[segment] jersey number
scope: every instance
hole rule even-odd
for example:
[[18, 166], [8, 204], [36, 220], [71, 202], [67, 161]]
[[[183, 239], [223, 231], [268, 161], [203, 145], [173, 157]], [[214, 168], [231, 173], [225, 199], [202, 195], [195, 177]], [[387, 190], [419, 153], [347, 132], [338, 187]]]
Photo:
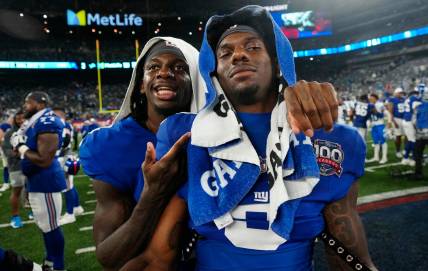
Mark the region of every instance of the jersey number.
[[364, 117], [367, 115], [367, 105], [363, 104], [357, 104], [356, 109], [356, 115]]

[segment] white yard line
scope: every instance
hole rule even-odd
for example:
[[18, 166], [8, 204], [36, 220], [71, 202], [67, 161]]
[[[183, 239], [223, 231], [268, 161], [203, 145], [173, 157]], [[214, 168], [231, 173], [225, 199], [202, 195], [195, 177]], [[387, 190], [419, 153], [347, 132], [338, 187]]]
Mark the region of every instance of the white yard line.
[[382, 168], [392, 166], [399, 165], [402, 163], [400, 162], [395, 162], [397, 163], [392, 163], [386, 164], [375, 166], [366, 167], [365, 170], [369, 172], [374, 172], [374, 169]]
[[88, 247], [77, 249], [75, 252], [75, 254], [79, 254], [91, 252], [95, 251], [95, 246], [90, 246], [92, 247]]
[[95, 194], [95, 191], [88, 191], [87, 193], [88, 195]]
[[[11, 227], [10, 224], [11, 223], [3, 223], [5, 224], [0, 224], [0, 228], [4, 228]], [[23, 224], [31, 224], [36, 222], [33, 220], [28, 220], [26, 221], [22, 221]]]
[[89, 231], [93, 229], [93, 226], [86, 226], [88, 227], [83, 227], [79, 228], [79, 231]]
[[78, 216], [89, 215], [93, 214], [96, 212], [94, 211], [89, 211], [85, 212]]
[[96, 200], [87, 200], [89, 201], [85, 201], [85, 203], [95, 203], [98, 201]]

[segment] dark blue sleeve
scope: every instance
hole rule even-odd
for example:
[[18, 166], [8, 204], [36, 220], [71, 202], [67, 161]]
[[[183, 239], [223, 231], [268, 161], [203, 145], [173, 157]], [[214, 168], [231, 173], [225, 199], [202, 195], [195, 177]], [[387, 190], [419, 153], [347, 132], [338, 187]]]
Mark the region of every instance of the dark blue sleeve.
[[[130, 188], [122, 181], [118, 180], [109, 174], [108, 173], [109, 171], [105, 170], [104, 163], [115, 164], [107, 158], [111, 156], [102, 155], [102, 151], [100, 152], [103, 148], [102, 142], [95, 142], [94, 138], [94, 134], [90, 134], [84, 138], [80, 146], [79, 151], [79, 157], [85, 174], [94, 179], [110, 184], [116, 188], [122, 191], [126, 191]], [[103, 150], [108, 152], [108, 149]]]
[[373, 114], [374, 104], [370, 103], [369, 102], [368, 116], [369, 117]]
[[164, 120], [161, 124], [157, 134], [156, 157], [158, 160], [165, 155], [174, 144], [181, 136], [190, 131], [195, 115], [191, 114], [180, 113], [171, 116]]
[[11, 125], [7, 123], [4, 123], [0, 124], [0, 129], [4, 131], [2, 132], [5, 132], [12, 127], [11, 126]]
[[158, 160], [164, 156], [169, 150], [173, 145], [173, 143], [171, 144], [170, 138], [170, 134], [168, 131], [168, 123], [169, 125], [168, 118], [161, 123], [161, 124], [156, 135], [157, 139], [156, 148], [156, 159]]
[[[191, 130], [191, 126], [193, 122], [194, 115], [186, 114], [178, 114], [170, 117], [164, 120], [161, 124], [157, 134], [156, 156], [157, 160], [163, 157], [180, 137], [187, 132]], [[178, 190], [177, 195], [181, 198], [187, 201], [187, 182]]]

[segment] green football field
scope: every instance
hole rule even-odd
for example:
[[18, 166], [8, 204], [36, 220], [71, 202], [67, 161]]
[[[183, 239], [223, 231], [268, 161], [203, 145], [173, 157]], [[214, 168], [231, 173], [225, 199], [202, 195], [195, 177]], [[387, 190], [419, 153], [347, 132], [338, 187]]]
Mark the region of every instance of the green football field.
[[[89, 271], [102, 270], [97, 262], [93, 251], [92, 228], [93, 212], [96, 205], [95, 199], [89, 178], [83, 175], [78, 175], [75, 179], [75, 185], [79, 191], [81, 203], [85, 210], [84, 215], [77, 217], [77, 221], [73, 224], [69, 224], [62, 227], [65, 237], [65, 253], [66, 269], [74, 271]], [[20, 229], [13, 229], [8, 226], [10, 219], [10, 209], [8, 201], [10, 189], [0, 195], [0, 247], [8, 249], [12, 249], [33, 260], [40, 263], [44, 255], [44, 251], [41, 233], [35, 224], [30, 222]], [[428, 186], [428, 178], [423, 181], [419, 181], [408, 179], [390, 178], [390, 173], [400, 168], [404, 170], [409, 170], [412, 168], [395, 165], [399, 160], [394, 157], [393, 145], [390, 141], [389, 161], [387, 165], [381, 167], [376, 163], [366, 164], [366, 175], [360, 180], [360, 196], [383, 192], [403, 189], [420, 186]], [[29, 209], [22, 209], [21, 216], [24, 221], [28, 221], [27, 214]], [[372, 149], [369, 141], [368, 148], [368, 157], [372, 157]], [[428, 166], [424, 166], [424, 175], [428, 177]], [[82, 170], [78, 174], [83, 174]]]

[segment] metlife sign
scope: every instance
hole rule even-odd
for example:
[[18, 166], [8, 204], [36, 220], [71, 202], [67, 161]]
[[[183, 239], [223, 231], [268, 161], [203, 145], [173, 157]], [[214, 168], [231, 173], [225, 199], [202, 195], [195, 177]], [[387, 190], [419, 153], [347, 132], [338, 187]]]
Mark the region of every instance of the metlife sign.
[[82, 10], [75, 12], [69, 9], [67, 11], [67, 24], [70, 26], [88, 26], [92, 25], [101, 26], [141, 26], [143, 23], [143, 19], [135, 14], [131, 13], [132, 14], [116, 14], [102, 15], [98, 13], [88, 13], [84, 10]]

